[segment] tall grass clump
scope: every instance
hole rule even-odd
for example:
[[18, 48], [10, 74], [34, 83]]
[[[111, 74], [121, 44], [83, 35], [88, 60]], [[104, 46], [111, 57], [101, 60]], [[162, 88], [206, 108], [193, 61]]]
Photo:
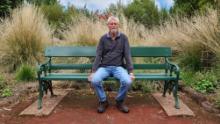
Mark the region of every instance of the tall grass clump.
[[21, 81], [30, 81], [35, 80], [36, 77], [35, 72], [36, 72], [35, 68], [27, 64], [23, 64], [17, 69], [16, 74], [16, 80]]
[[220, 46], [218, 45], [220, 45], [217, 39], [217, 31], [218, 33], [217, 24], [218, 20], [217, 19], [217, 12], [216, 10], [212, 10], [210, 9], [206, 14], [202, 15], [197, 15], [190, 19], [185, 17], [179, 18], [181, 17], [174, 17], [160, 26], [161, 27], [155, 27], [151, 30], [148, 30], [146, 33], [147, 37], [146, 42], [147, 40], [146, 45], [152, 41], [156, 43], [154, 44], [161, 45], [167, 45], [177, 49], [177, 50], [182, 51], [187, 47], [192, 44], [194, 43], [198, 43], [206, 45], [211, 49], [217, 51], [219, 50], [217, 50]]
[[41, 53], [44, 47], [44, 44], [49, 42], [50, 41], [51, 31], [48, 24], [40, 10], [36, 7], [30, 4], [24, 4], [18, 8], [14, 9], [11, 14], [10, 18], [3, 20], [2, 27], [3, 32], [1, 34], [0, 45], [5, 47], [1, 47], [1, 63], [7, 66], [10, 71], [13, 71], [23, 63], [35, 64], [39, 59]]
[[120, 27], [121, 31], [125, 33], [128, 37], [129, 41], [132, 46], [136, 46], [143, 45], [144, 41], [145, 43], [147, 38], [146, 36], [147, 28], [142, 24], [141, 24], [134, 22], [135, 21], [131, 19], [127, 19], [123, 14], [120, 14], [120, 22], [121, 20]]
[[70, 44], [84, 46], [92, 46], [96, 45], [102, 35], [107, 32], [107, 27], [103, 22], [93, 19], [95, 18], [90, 18], [85, 16], [81, 14], [74, 18], [73, 17], [71, 23], [66, 27], [69, 28], [65, 31], [63, 33], [64, 38], [67, 44]]
[[214, 53], [215, 56], [219, 56], [220, 52], [220, 40], [218, 40], [218, 34], [219, 30], [217, 27], [218, 20], [217, 17], [217, 11], [215, 10], [209, 9], [206, 14], [202, 15], [196, 15], [196, 16], [189, 19], [187, 18], [177, 18], [179, 17], [172, 18], [168, 21], [159, 27], [155, 27], [155, 28], [146, 32], [146, 36], [147, 36], [146, 40], [145, 45], [151, 44], [153, 42], [154, 45], [158, 45], [169, 46], [173, 48], [178, 54], [179, 55], [180, 63], [185, 65], [192, 66], [192, 70], [198, 70], [198, 68], [200, 68], [202, 56], [202, 51], [206, 50], [212, 53]]
[[[72, 43], [76, 45], [91, 46], [97, 45], [97, 43], [102, 35], [103, 35], [108, 32], [107, 21], [103, 20], [100, 20], [95, 17], [90, 18], [83, 15], [79, 15], [79, 16], [72, 19], [72, 23], [67, 26], [69, 28], [63, 34], [66, 41]], [[120, 28], [119, 30], [127, 35], [130, 43], [132, 45], [137, 45], [145, 41], [145, 37], [146, 38], [144, 34], [146, 30], [146, 29], [143, 25], [139, 24], [136, 24], [134, 21], [130, 20], [129, 20], [122, 15], [119, 19], [120, 19]]]

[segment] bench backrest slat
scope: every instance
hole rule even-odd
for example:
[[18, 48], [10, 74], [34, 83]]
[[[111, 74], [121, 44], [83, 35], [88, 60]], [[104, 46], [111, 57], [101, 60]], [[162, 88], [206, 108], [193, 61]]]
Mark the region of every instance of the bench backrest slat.
[[[58, 46], [55, 46], [51, 47], [47, 47], [45, 51], [45, 56], [48, 57], [92, 57], [96, 56], [96, 47], [68, 47], [62, 46], [64, 47]], [[131, 51], [132, 57], [170, 57], [172, 56], [172, 52], [170, 48], [168, 47], [131, 47]]]

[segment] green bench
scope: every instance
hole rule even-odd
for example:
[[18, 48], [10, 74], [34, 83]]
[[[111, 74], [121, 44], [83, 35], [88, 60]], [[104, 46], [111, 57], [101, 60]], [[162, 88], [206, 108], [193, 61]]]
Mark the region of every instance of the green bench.
[[[74, 69], [79, 70], [91, 70], [92, 66], [92, 63], [88, 64], [76, 64], [72, 63], [72, 64], [65, 63], [57, 64], [53, 62], [54, 58], [59, 57], [63, 57], [64, 63], [67, 56], [68, 57], [90, 57], [94, 58], [96, 55], [96, 47], [70, 47], [56, 46], [51, 47], [47, 47], [45, 51], [45, 57], [49, 58], [45, 63], [38, 65], [38, 70], [37, 75], [38, 73], [39, 86], [38, 109], [42, 109], [42, 99], [45, 91], [47, 94], [47, 89], [51, 90], [50, 91], [52, 97], [54, 94], [52, 88], [52, 80], [72, 80], [88, 82], [87, 81], [89, 73], [85, 73], [85, 71], [81, 73], [62, 73], [54, 70], [66, 70], [64, 69], [70, 70]], [[175, 108], [179, 108], [178, 96], [177, 96], [179, 76], [180, 70], [179, 72], [179, 67], [175, 64], [171, 63], [168, 58], [172, 56], [171, 48], [167, 47], [131, 47], [131, 53], [132, 57], [154, 57], [152, 58], [158, 57], [162, 58], [164, 61], [157, 64], [147, 63], [140, 64], [134, 63], [134, 72], [137, 70], [162, 70], [158, 73], [153, 73], [139, 72], [135, 73], [135, 80], [159, 80], [164, 81], [164, 89], [163, 94], [164, 98], [168, 89], [173, 92], [173, 94], [175, 101]], [[106, 80], [115, 80], [111, 77]]]

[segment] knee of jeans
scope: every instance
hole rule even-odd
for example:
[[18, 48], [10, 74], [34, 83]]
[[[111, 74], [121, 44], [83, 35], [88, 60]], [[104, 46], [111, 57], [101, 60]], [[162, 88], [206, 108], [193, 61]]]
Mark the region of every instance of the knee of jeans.
[[96, 85], [94, 86], [100, 85], [102, 81], [101, 78], [97, 77], [93, 77], [91, 81], [91, 82], [93, 86]]
[[130, 86], [132, 82], [133, 81], [129, 78], [125, 79], [123, 79], [122, 82], [123, 85]]

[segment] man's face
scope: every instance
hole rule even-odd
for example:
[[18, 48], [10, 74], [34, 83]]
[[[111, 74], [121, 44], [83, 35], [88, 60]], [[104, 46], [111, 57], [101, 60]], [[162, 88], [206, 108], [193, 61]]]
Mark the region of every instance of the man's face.
[[110, 33], [114, 33], [118, 32], [119, 25], [117, 21], [113, 19], [109, 21], [111, 22], [108, 23], [108, 26]]

